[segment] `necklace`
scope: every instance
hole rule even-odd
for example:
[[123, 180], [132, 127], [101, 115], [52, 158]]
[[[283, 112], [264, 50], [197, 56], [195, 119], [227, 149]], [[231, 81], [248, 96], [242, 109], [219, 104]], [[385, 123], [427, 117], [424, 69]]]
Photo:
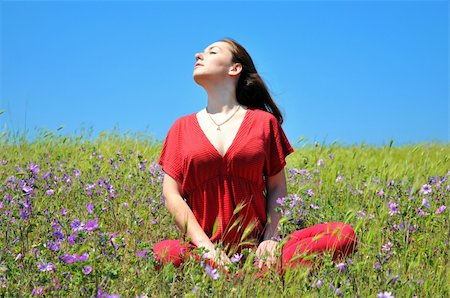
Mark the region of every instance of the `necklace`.
[[233, 118], [234, 116], [240, 108], [242, 106], [238, 105], [237, 110], [236, 108], [234, 112], [233, 112], [231, 116], [221, 123], [220, 124], [216, 123], [216, 122], [212, 117], [210, 113], [209, 113], [207, 109], [206, 110], [207, 113], [209, 117], [212, 121], [217, 127], [216, 131], [221, 131], [220, 125], [221, 126]]

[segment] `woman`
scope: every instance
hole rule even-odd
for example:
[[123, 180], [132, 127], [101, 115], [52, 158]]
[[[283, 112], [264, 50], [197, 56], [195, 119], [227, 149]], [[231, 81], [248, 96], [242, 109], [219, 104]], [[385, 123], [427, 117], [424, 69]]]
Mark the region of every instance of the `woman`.
[[[286, 164], [285, 159], [293, 150], [281, 127], [283, 118], [257, 71], [251, 58], [245, 49], [234, 40], [226, 39], [210, 44], [202, 53], [195, 54], [194, 81], [206, 90], [208, 97], [206, 109], [177, 119], [167, 134], [159, 162], [165, 173], [163, 184], [163, 195], [169, 212], [173, 215], [178, 226], [190, 241], [189, 246], [178, 240], [165, 240], [155, 245], [154, 251], [161, 262], [171, 262], [178, 266], [189, 247], [204, 248], [207, 252], [206, 257], [223, 265], [230, 263], [229, 255], [246, 247], [255, 247], [259, 266], [273, 267], [279, 261], [276, 256], [278, 241], [277, 227], [280, 216], [275, 210], [277, 198], [285, 197], [287, 192], [284, 168]], [[281, 262], [283, 267], [309, 263], [303, 259], [304, 255], [333, 251], [336, 258], [350, 254], [356, 244], [356, 237], [352, 228], [342, 223], [329, 223], [315, 226], [293, 233], [282, 249]]]

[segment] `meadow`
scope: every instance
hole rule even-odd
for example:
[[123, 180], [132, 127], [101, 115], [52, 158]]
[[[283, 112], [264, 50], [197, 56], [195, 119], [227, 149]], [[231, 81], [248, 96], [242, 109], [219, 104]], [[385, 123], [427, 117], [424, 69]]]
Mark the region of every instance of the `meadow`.
[[297, 229], [328, 221], [343, 221], [354, 227], [358, 238], [358, 250], [349, 258], [336, 263], [326, 254], [320, 256], [320, 265], [310, 271], [303, 268], [288, 270], [282, 275], [269, 271], [259, 274], [253, 263], [253, 251], [243, 250], [244, 258], [236, 257], [228, 272], [216, 270], [193, 258], [177, 268], [171, 265], [159, 266], [152, 252], [153, 245], [164, 239], [178, 239], [183, 238], [165, 208], [161, 192], [162, 172], [157, 163], [162, 143], [134, 135], [121, 136], [111, 133], [100, 135], [95, 141], [79, 137], [67, 137], [46, 133], [31, 142], [5, 134], [0, 137], [0, 297], [44, 296], [49, 297], [363, 297], [450, 297], [449, 252], [450, 145], [433, 143], [397, 146], [390, 144], [383, 146], [355, 145], [351, 146], [312, 144], [299, 147], [287, 160], [288, 197], [279, 200], [278, 210], [282, 215], [280, 233], [284, 236]]

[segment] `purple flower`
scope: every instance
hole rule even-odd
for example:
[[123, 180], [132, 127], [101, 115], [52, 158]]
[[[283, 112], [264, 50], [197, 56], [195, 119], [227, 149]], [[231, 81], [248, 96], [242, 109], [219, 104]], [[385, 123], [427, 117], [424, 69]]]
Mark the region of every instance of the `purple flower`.
[[398, 209], [398, 204], [397, 204], [393, 202], [388, 202], [387, 205], [390, 210], [389, 211], [389, 215], [399, 214], [401, 212]]
[[347, 267], [345, 263], [342, 262], [338, 264], [337, 263], [336, 267], [341, 273], [345, 272], [347, 269]]
[[343, 178], [340, 174], [336, 179], [336, 183], [339, 183], [343, 181]]
[[29, 168], [31, 172], [31, 173], [35, 174], [39, 173], [40, 170], [38, 165], [34, 164], [34, 162], [31, 162]]
[[378, 196], [384, 196], [385, 192], [384, 193], [383, 189], [380, 189], [377, 193]]
[[317, 282], [313, 282], [311, 286], [314, 288], [320, 288], [323, 284], [322, 280], [319, 279]]
[[382, 246], [381, 250], [384, 251], [390, 251], [393, 245], [391, 242], [388, 242], [388, 243]]
[[446, 206], [444, 205], [440, 206], [435, 212], [435, 214], [439, 214], [443, 213], [446, 209]]
[[45, 287], [41, 286], [37, 288], [33, 288], [31, 295], [33, 296], [38, 295], [43, 295], [45, 292]]
[[378, 292], [377, 298], [395, 298], [392, 294], [391, 292], [380, 292], [379, 294]]
[[432, 188], [431, 185], [427, 184], [424, 184], [419, 192], [420, 193], [424, 194], [424, 195], [428, 194], [432, 192]]
[[138, 251], [136, 252], [136, 256], [140, 258], [145, 258], [147, 257], [147, 253], [144, 249], [144, 251]]
[[428, 210], [430, 207], [430, 202], [425, 198], [423, 198], [422, 202], [422, 206], [426, 207]]
[[218, 279], [220, 275], [219, 274], [216, 269], [207, 264], [205, 268], [206, 272], [211, 278], [211, 279], [216, 280]]
[[381, 266], [379, 262], [375, 262], [374, 264], [374, 268], [378, 270], [382, 269], [381, 268]]
[[50, 196], [54, 194], [54, 190], [53, 189], [49, 189], [46, 191], [46, 195]]
[[85, 223], [81, 222], [78, 218], [74, 220], [70, 225], [72, 229], [74, 232], [78, 231], [82, 231], [84, 228], [84, 224]]
[[22, 186], [22, 190], [27, 194], [28, 194], [33, 191], [33, 188], [32, 187], [27, 185], [24, 183]]
[[312, 189], [308, 189], [306, 193], [309, 197], [311, 197], [315, 194], [314, 193]]
[[417, 209], [417, 215], [422, 216], [426, 216], [429, 214], [427, 213], [420, 207]]
[[85, 252], [79, 256], [77, 256], [77, 261], [82, 261], [80, 262], [87, 260], [89, 256], [89, 254]]
[[98, 218], [93, 219], [95, 220], [88, 220], [86, 223], [86, 228], [85, 228], [87, 232], [93, 231], [98, 228]]
[[69, 234], [68, 241], [70, 245], [74, 245], [75, 243], [75, 241], [77, 237], [77, 233], [72, 233], [70, 236]]
[[81, 172], [81, 171], [77, 169], [73, 171], [73, 173], [76, 179], [77, 178], [80, 176]]
[[91, 203], [87, 203], [89, 204], [86, 204], [86, 208], [88, 212], [88, 214], [92, 214], [94, 207], [95, 206]]
[[48, 241], [49, 249], [53, 251], [59, 251], [60, 249], [60, 243], [58, 242], [55, 243], [49, 240]]
[[313, 210], [319, 209], [319, 206], [315, 205], [311, 203], [309, 206], [310, 209], [315, 209]]
[[42, 262], [38, 264], [38, 268], [39, 268], [41, 272], [54, 271], [55, 271], [55, 267], [54, 267], [53, 263], [49, 262], [49, 263]]
[[69, 212], [65, 209], [61, 209], [60, 211], [61, 215], [67, 215], [68, 213]]
[[343, 294], [342, 290], [339, 290], [341, 289], [335, 287], [332, 283], [330, 283], [330, 287], [332, 290], [337, 296], [341, 296]]
[[322, 160], [324, 159], [319, 159], [317, 163], [317, 167], [318, 166], [324, 167], [325, 165], [324, 161]]
[[92, 267], [90, 266], [84, 266], [83, 268], [83, 272], [85, 275], [89, 275], [92, 271]]
[[63, 257], [62, 258], [63, 261], [67, 264], [71, 264], [77, 261], [77, 256], [76, 254], [70, 255], [66, 253], [65, 253]]
[[236, 263], [240, 261], [243, 256], [242, 254], [236, 253], [231, 257], [230, 261], [231, 260], [234, 263]]

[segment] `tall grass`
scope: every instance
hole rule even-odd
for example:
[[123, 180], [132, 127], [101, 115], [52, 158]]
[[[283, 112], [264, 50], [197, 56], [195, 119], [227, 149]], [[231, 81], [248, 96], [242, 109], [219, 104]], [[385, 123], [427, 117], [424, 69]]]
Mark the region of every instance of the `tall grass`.
[[279, 211], [283, 214], [280, 230], [285, 236], [297, 229], [325, 221], [343, 221], [355, 227], [359, 243], [357, 252], [338, 266], [327, 253], [322, 256], [318, 267], [311, 271], [299, 268], [280, 275], [271, 271], [260, 274], [252, 264], [253, 252], [245, 250], [246, 259], [233, 264], [228, 274], [219, 270], [212, 276], [204, 263], [193, 259], [176, 268], [171, 265], [160, 266], [155, 261], [151, 246], [164, 239], [178, 239], [182, 236], [164, 207], [161, 192], [162, 171], [156, 164], [162, 145], [148, 137], [105, 134], [94, 140], [45, 133], [32, 142], [5, 134], [0, 139], [0, 295], [7, 297], [39, 295], [54, 296], [92, 296], [107, 297], [114, 294], [124, 297], [239, 297], [268, 296], [281, 297], [304, 296], [314, 297], [343, 296], [376, 297], [380, 293], [388, 292], [397, 297], [449, 297], [449, 216], [448, 205], [450, 194], [450, 144], [423, 144], [392, 147], [317, 145], [300, 148], [288, 158], [286, 170], [289, 196], [280, 202]]

